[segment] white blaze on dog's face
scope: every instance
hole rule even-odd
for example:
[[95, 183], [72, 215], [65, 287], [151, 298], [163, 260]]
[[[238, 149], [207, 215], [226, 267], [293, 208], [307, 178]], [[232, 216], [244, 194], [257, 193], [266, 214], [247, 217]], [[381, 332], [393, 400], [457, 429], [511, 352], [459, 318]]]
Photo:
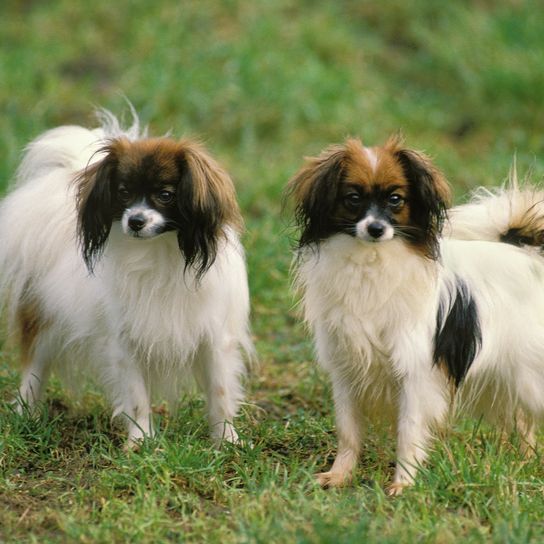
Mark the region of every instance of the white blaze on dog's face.
[[[343, 206], [352, 218], [356, 213], [354, 231], [357, 238], [369, 242], [381, 242], [392, 240], [395, 233], [394, 226], [406, 220], [408, 216], [406, 205], [406, 192], [407, 181], [401, 169], [395, 164], [391, 162], [391, 158], [377, 149], [364, 147], [363, 162], [358, 166], [367, 172], [353, 172], [353, 182], [349, 184], [349, 177], [345, 186], [341, 188]], [[388, 168], [393, 172], [385, 172]], [[366, 157], [367, 165], [363, 164]]]

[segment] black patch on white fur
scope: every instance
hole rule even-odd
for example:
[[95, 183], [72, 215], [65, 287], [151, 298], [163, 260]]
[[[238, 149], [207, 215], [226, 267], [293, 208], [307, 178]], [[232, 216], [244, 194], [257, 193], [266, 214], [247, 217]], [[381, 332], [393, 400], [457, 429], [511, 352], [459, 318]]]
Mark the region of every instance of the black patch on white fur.
[[[91, 275], [95, 266], [102, 255], [111, 230], [112, 224], [115, 216], [120, 215], [121, 211], [117, 205], [115, 195], [116, 185], [114, 177], [117, 164], [116, 158], [109, 153], [101, 162], [89, 168], [94, 171], [95, 182], [85, 201], [78, 194], [78, 237], [85, 263]], [[76, 180], [84, 179], [87, 174], [84, 170]], [[107, 147], [101, 151], [108, 151]]]
[[444, 365], [450, 378], [457, 387], [461, 384], [481, 347], [482, 339], [481, 329], [478, 315], [477, 306], [466, 283], [461, 278], [456, 278], [456, 288], [453, 301], [444, 299], [440, 301], [437, 317], [437, 325], [434, 342], [434, 365]]
[[[295, 211], [295, 216], [297, 223], [302, 229], [298, 243], [299, 248], [318, 244], [332, 235], [346, 230], [346, 225], [339, 227], [333, 213], [336, 205], [340, 184], [344, 177], [344, 169], [338, 159], [328, 168], [320, 171], [303, 201], [299, 203]], [[354, 224], [350, 224], [350, 234], [355, 235]]]
[[407, 234], [408, 240], [423, 248], [427, 257], [436, 261], [440, 256], [440, 236], [446, 215], [447, 202], [437, 189], [437, 178], [438, 174], [417, 152], [406, 149], [400, 149], [395, 155], [402, 167], [410, 186], [410, 192], [409, 196], [412, 228]]
[[542, 247], [544, 242], [544, 231], [536, 229], [531, 229], [527, 227], [523, 228], [516, 228], [514, 227], [509, 229], [506, 233], [500, 235], [500, 241], [509, 244], [519, 247], [526, 246]]
[[200, 203], [196, 205], [194, 196], [195, 186], [191, 169], [184, 159], [180, 164], [180, 176], [177, 194], [177, 211], [176, 224], [178, 228], [178, 245], [185, 258], [185, 270], [193, 267], [199, 280], [205, 274], [215, 261], [222, 232], [222, 226], [225, 222], [225, 210], [211, 190]]

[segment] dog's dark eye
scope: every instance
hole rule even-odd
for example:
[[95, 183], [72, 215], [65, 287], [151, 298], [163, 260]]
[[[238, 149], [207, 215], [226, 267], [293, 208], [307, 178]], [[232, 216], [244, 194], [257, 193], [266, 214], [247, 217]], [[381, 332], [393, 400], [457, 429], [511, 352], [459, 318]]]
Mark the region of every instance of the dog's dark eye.
[[126, 188], [122, 187], [121, 186], [118, 190], [118, 196], [121, 202], [127, 202], [130, 198], [130, 193]]
[[388, 197], [387, 202], [392, 208], [397, 208], [403, 204], [404, 202], [404, 198], [400, 195], [396, 193], [393, 193]]
[[361, 204], [362, 200], [361, 194], [354, 192], [351, 193], [349, 193], [344, 196], [344, 204], [347, 208], [351, 210], [355, 210], [359, 208]]
[[171, 203], [174, 198], [175, 194], [173, 192], [165, 190], [161, 190], [157, 195], [157, 200], [162, 204], [167, 204]]

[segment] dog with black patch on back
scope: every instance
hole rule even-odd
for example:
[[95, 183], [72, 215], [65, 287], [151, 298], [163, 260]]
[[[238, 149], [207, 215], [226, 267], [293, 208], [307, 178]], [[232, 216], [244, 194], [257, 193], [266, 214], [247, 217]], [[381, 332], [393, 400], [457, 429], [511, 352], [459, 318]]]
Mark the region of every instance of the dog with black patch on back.
[[535, 448], [535, 426], [544, 414], [544, 259], [540, 252], [544, 237], [543, 193], [532, 188], [520, 189], [514, 180], [508, 188], [478, 193], [473, 201], [450, 211], [451, 221], [446, 221], [451, 192], [447, 180], [426, 155], [406, 147], [399, 137], [391, 137], [382, 147], [366, 147], [356, 138], [325, 149], [319, 156], [310, 158], [290, 182], [286, 193], [294, 201], [296, 221], [300, 229], [295, 265], [297, 286], [301, 294], [304, 317], [313, 334], [317, 359], [332, 381], [339, 449], [331, 469], [316, 476], [323, 487], [343, 486], [351, 482], [364, 440], [364, 419], [384, 419], [396, 422], [397, 458], [394, 480], [387, 491], [394, 496], [413, 483], [419, 466], [425, 461], [434, 428], [444, 422], [452, 404], [478, 416], [483, 415], [500, 424], [515, 426], [521, 434], [522, 447], [527, 453]]

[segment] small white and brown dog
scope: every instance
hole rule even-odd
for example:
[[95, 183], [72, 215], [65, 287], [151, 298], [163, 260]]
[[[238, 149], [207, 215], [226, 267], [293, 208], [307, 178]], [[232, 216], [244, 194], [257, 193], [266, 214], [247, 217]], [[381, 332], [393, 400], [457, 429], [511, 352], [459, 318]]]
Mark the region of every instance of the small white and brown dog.
[[539, 251], [544, 239], [544, 194], [530, 190], [521, 191], [516, 187], [486, 193], [482, 190], [470, 204], [453, 209], [447, 237], [441, 234], [451, 193], [447, 181], [424, 154], [408, 149], [394, 136], [382, 147], [365, 147], [356, 138], [328, 148], [307, 163], [291, 180], [287, 192], [295, 201], [297, 222], [301, 230], [298, 253], [295, 263], [305, 319], [313, 332], [318, 361], [332, 379], [339, 447], [332, 469], [317, 476], [324, 487], [349, 484], [363, 444], [365, 418], [390, 418], [397, 421], [397, 463], [390, 494], [400, 493], [404, 486], [412, 484], [418, 468], [426, 456], [433, 427], [444, 422], [452, 404], [452, 390], [457, 405], [501, 423], [517, 425], [526, 450], [535, 447], [534, 426], [544, 414], [544, 260]]
[[232, 423], [243, 395], [241, 380], [245, 370], [243, 351], [253, 352], [248, 326], [249, 300], [245, 258], [238, 236], [242, 223], [231, 178], [199, 144], [188, 139], [148, 138], [135, 117], [133, 127], [123, 131], [113, 114], [102, 112], [102, 127], [92, 130], [76, 126], [64, 126], [46, 132], [28, 146], [12, 190], [0, 204], [0, 284], [8, 310], [10, 327], [20, 343], [24, 371], [18, 397], [19, 409], [32, 408], [39, 399], [51, 369], [73, 383], [83, 371], [99, 381], [112, 404], [114, 415], [122, 415], [128, 425], [128, 446], [153, 433], [151, 403], [153, 398], [177, 402], [189, 378], [194, 377], [207, 396], [209, 423], [214, 441], [238, 439]]

